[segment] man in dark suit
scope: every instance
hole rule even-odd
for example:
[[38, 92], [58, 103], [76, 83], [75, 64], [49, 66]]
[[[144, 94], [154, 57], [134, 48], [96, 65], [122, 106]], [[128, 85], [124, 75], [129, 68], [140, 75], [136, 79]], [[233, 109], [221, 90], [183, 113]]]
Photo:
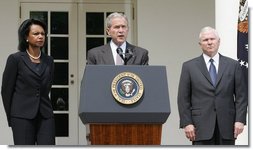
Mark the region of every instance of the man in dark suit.
[[148, 55], [148, 51], [145, 49], [132, 45], [126, 41], [129, 29], [127, 17], [124, 14], [115, 12], [109, 15], [106, 20], [107, 29], [106, 30], [108, 35], [112, 38], [111, 42], [105, 45], [98, 47], [92, 49], [88, 51], [87, 60], [87, 64], [94, 65], [104, 64], [105, 65], [148, 65], [149, 58]]
[[237, 61], [219, 54], [218, 50], [220, 43], [220, 39], [216, 30], [210, 27], [206, 27], [201, 30], [199, 37], [199, 43], [203, 53], [201, 56], [188, 61], [183, 64], [178, 92], [178, 106], [180, 118], [180, 128], [183, 128], [186, 136], [189, 140], [193, 142], [193, 145], [234, 145], [236, 137], [243, 131], [246, 120], [248, 95], [245, 80], [240, 65]]

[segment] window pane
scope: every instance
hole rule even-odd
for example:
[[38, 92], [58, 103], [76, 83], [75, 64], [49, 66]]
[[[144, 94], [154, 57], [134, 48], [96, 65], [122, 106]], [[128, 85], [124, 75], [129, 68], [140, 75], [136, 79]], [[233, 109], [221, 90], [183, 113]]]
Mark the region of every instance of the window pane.
[[44, 47], [40, 50], [43, 52], [48, 55], [49, 55], [48, 52], [48, 46], [47, 41], [44, 45]]
[[68, 85], [68, 80], [69, 82], [68, 75], [68, 63], [55, 63], [54, 79], [53, 82], [54, 85]]
[[86, 13], [86, 34], [89, 35], [104, 35], [104, 14], [102, 13]]
[[47, 26], [48, 24], [48, 13], [47, 12], [39, 11], [31, 11], [30, 14], [30, 18], [36, 19], [41, 21], [45, 23]]
[[53, 109], [59, 111], [68, 111], [68, 96], [69, 98], [68, 94], [69, 96], [68, 92], [68, 88], [52, 88], [51, 91], [51, 99], [53, 103]]
[[55, 120], [55, 131], [56, 137], [67, 137], [69, 136], [68, 132], [69, 134], [69, 128], [68, 124], [69, 118], [68, 114], [54, 114]]
[[112, 38], [110, 37], [109, 37], [105, 40], [107, 40], [106, 43], [109, 43], [110, 42]]
[[68, 52], [69, 46], [68, 41], [68, 37], [52, 37], [51, 40], [51, 56], [55, 59], [63, 59], [68, 60], [69, 57], [68, 56], [69, 53]]
[[92, 48], [99, 46], [104, 45], [104, 38], [87, 38], [87, 40], [86, 47], [87, 45], [86, 49], [89, 50]]
[[68, 12], [51, 12], [51, 34], [68, 34]]

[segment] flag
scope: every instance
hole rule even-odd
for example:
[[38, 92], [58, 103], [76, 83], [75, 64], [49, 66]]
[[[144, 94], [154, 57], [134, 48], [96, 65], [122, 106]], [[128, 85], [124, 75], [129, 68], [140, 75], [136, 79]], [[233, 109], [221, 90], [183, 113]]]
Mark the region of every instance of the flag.
[[248, 36], [248, 0], [240, 0], [239, 7], [238, 23], [237, 32], [237, 58], [243, 70], [247, 83], [248, 84], [248, 49], [249, 51]]

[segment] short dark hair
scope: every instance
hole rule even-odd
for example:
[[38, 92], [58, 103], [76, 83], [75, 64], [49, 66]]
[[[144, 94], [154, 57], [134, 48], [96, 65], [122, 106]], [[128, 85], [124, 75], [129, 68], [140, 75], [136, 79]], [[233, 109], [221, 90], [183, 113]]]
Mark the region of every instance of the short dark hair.
[[47, 29], [46, 25], [42, 22], [38, 20], [34, 19], [28, 19], [24, 21], [23, 21], [18, 30], [18, 37], [19, 41], [18, 48], [19, 51], [26, 51], [27, 47], [28, 49], [28, 44], [26, 40], [27, 40], [28, 34], [29, 34], [31, 25], [37, 25], [41, 26], [44, 30], [44, 31], [47, 36]]

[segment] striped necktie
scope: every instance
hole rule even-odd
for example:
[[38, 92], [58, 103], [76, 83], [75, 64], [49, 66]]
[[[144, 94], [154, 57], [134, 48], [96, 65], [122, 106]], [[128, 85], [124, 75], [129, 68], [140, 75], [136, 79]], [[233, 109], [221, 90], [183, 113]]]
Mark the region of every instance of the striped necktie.
[[217, 74], [216, 71], [216, 68], [214, 64], [213, 65], [213, 61], [215, 60], [211, 59], [209, 60], [211, 64], [210, 63], [209, 72], [210, 76], [213, 84], [214, 87], [216, 83]]

